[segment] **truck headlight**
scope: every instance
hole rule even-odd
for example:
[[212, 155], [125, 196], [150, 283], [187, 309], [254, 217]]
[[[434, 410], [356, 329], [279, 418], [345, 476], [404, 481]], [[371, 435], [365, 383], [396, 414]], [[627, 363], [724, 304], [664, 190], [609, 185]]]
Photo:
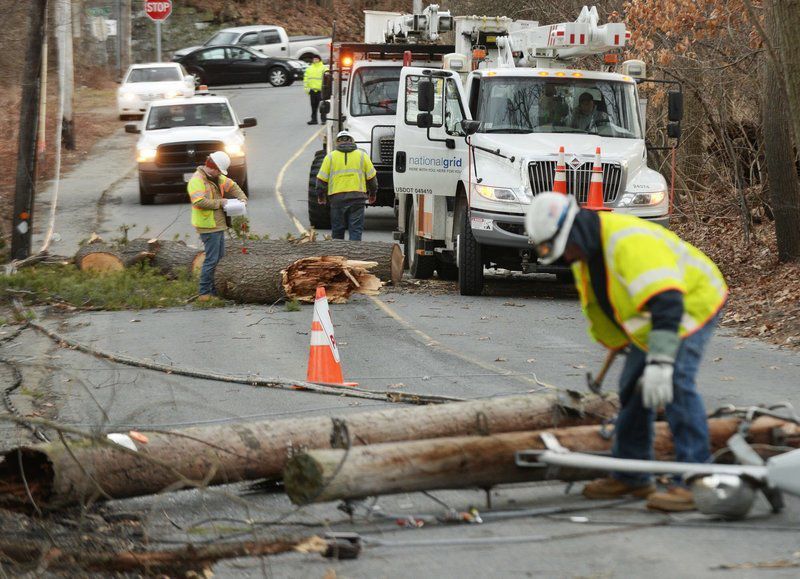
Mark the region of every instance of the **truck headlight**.
[[176, 90], [172, 90], [174, 91], [168, 91], [163, 94], [163, 98], [167, 99], [179, 97], [183, 95], [182, 91]]
[[120, 94], [120, 98], [125, 101], [132, 101], [136, 99], [136, 97], [135, 93], [127, 92]]
[[620, 200], [619, 206], [630, 207], [650, 206], [657, 205], [663, 202], [666, 197], [666, 191], [660, 191], [643, 193], [625, 193]]
[[153, 148], [141, 148], [137, 150], [137, 162], [143, 162], [152, 161], [156, 158], [157, 150]]
[[225, 144], [225, 152], [231, 157], [243, 157], [245, 154], [243, 146], [240, 144], [235, 143]]
[[473, 191], [484, 198], [494, 201], [507, 202], [518, 202], [519, 200], [514, 190], [509, 188], [495, 187], [477, 184], [473, 184]]

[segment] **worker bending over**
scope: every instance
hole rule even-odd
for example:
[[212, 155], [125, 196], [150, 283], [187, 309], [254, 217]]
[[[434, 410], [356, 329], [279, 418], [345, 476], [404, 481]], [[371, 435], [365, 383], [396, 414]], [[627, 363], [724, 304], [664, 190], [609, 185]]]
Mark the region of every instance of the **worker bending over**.
[[378, 186], [375, 169], [367, 153], [357, 148], [352, 136], [345, 130], [338, 132], [336, 139], [336, 148], [326, 155], [317, 176], [316, 189], [318, 203], [324, 204], [330, 201], [331, 229], [332, 239], [344, 239], [345, 230], [349, 231], [349, 240], [361, 241], [364, 224], [365, 203], [373, 204], [376, 200]]
[[[612, 451], [614, 458], [653, 460], [653, 423], [657, 409], [663, 406], [673, 437], [676, 461], [701, 463], [710, 461], [710, 445], [704, 404], [696, 388], [696, 376], [706, 347], [727, 297], [727, 286], [717, 267], [706, 255], [665, 228], [630, 215], [580, 209], [572, 196], [549, 192], [536, 195], [526, 216], [527, 233], [542, 263], [550, 264], [560, 258], [571, 265], [590, 335], [608, 348], [616, 350], [630, 346], [619, 384], [621, 407], [616, 421]], [[584, 496], [591, 499], [604, 499], [630, 495], [648, 498], [648, 508], [667, 511], [682, 511], [695, 509], [691, 492], [677, 481], [664, 492], [657, 492], [649, 474], [615, 473], [610, 477], [596, 480], [585, 485]]]

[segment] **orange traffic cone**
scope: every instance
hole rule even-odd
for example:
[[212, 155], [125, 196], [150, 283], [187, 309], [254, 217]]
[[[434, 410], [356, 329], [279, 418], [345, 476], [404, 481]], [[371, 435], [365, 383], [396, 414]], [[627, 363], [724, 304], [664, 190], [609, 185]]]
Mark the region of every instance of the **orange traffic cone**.
[[567, 186], [566, 171], [564, 147], [562, 145], [559, 149], [559, 155], [555, 173], [553, 187], [552, 191], [566, 195], [567, 193]]
[[313, 382], [352, 386], [358, 383], [344, 383], [338, 348], [335, 340], [333, 326], [330, 315], [326, 293], [324, 286], [318, 286], [316, 293], [311, 331], [310, 350], [307, 373], [307, 382]]
[[602, 165], [600, 159], [601, 151], [600, 147], [597, 147], [592, 172], [587, 201], [585, 208], [596, 211], [600, 211], [611, 210], [604, 207], [603, 194], [603, 178]]

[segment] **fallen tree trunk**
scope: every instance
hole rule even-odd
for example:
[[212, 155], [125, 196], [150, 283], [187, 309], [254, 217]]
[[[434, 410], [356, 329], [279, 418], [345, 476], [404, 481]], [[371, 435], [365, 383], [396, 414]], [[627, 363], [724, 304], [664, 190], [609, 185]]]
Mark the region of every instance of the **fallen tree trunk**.
[[188, 271], [193, 273], [200, 271], [204, 260], [205, 254], [203, 250], [195, 247], [187, 246], [183, 241], [163, 240], [158, 240], [151, 263], [161, 273], [169, 277], [177, 277], [182, 272]]
[[121, 245], [112, 245], [100, 241], [86, 244], [80, 247], [75, 256], [74, 261], [79, 270], [99, 272], [119, 271], [136, 264], [149, 261], [153, 256], [153, 244], [143, 239], [135, 239], [128, 243]]
[[[501, 484], [557, 479], [566, 481], [583, 480], [597, 476], [597, 472], [574, 469], [522, 468], [515, 465], [515, 451], [545, 448], [541, 440], [542, 431], [508, 433], [482, 437], [453, 437], [417, 441], [380, 444], [346, 450], [312, 450], [294, 457], [288, 463], [283, 476], [286, 491], [292, 501], [297, 504], [359, 498], [404, 492], [472, 487], [487, 488]], [[551, 430], [562, 446], [574, 451], [593, 452], [607, 452], [611, 450], [611, 440], [603, 437], [599, 426], [577, 426]], [[750, 441], [771, 444], [780, 431], [782, 443], [800, 447], [800, 428], [795, 424], [763, 416], [754, 422], [749, 432]], [[712, 451], [724, 448], [729, 438], [736, 433], [740, 420], [735, 418], [709, 419]], [[656, 425], [655, 455], [660, 461], [673, 457], [672, 440], [667, 423], [659, 421]]]
[[0, 506], [22, 509], [31, 508], [31, 497], [40, 508], [55, 508], [84, 501], [137, 496], [203, 484], [213, 485], [239, 481], [280, 477], [288, 458], [310, 448], [329, 448], [338, 441], [349, 440], [351, 445], [539, 429], [553, 426], [596, 423], [614, 413], [615, 398], [605, 399], [596, 396], [558, 393], [540, 393], [532, 395], [517, 396], [411, 408], [392, 409], [349, 415], [341, 420], [319, 417], [193, 428], [170, 432], [144, 432], [148, 439], [147, 444], [132, 442], [138, 451], [131, 451], [104, 440], [85, 439], [16, 448], [4, 453], [0, 465]]
[[307, 257], [340, 256], [354, 261], [377, 262], [369, 272], [385, 282], [398, 283], [402, 275], [402, 252], [397, 244], [381, 242], [354, 242], [338, 240], [299, 243], [283, 240], [246, 241], [246, 253], [231, 250], [220, 260], [215, 271], [215, 286], [222, 297], [245, 303], [273, 303], [285, 296], [281, 272], [299, 260]]

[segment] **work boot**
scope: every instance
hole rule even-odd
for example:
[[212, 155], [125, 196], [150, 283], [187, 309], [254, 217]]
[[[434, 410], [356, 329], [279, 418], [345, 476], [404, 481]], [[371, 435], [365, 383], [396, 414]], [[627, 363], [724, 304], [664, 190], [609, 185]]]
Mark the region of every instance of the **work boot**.
[[197, 299], [198, 302], [207, 302], [211, 300], [214, 296], [210, 294], [201, 294]]
[[309, 125], [316, 125], [319, 123], [315, 120], [311, 120], [306, 123]]
[[688, 488], [676, 486], [668, 488], [666, 492], [657, 492], [652, 494], [648, 497], [647, 508], [654, 510], [669, 512], [679, 512], [695, 510], [696, 508], [692, 493]]
[[596, 479], [586, 484], [583, 490], [583, 497], [594, 500], [601, 499], [611, 499], [623, 497], [629, 495], [640, 498], [645, 498], [654, 493], [656, 489], [654, 483], [649, 483], [637, 486], [628, 484], [618, 479], [611, 477]]

